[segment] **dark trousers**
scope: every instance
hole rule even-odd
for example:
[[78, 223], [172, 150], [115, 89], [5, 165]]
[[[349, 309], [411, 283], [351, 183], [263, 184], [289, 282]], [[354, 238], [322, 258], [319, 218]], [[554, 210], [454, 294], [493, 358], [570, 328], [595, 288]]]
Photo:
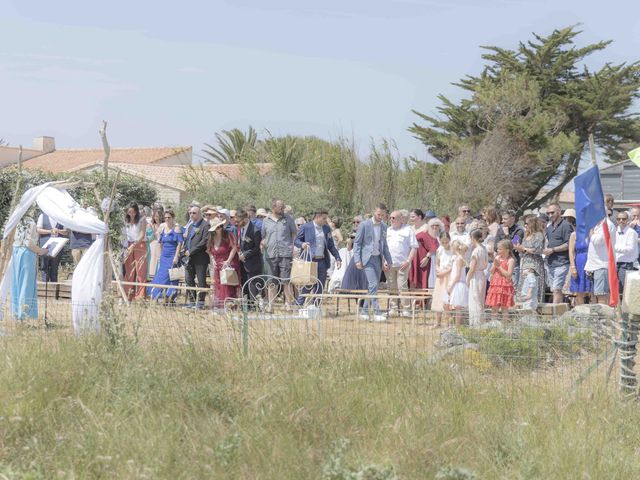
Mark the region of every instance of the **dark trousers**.
[[40, 265], [41, 275], [42, 281], [47, 282], [58, 282], [58, 272], [60, 260], [59, 257], [40, 256]]
[[262, 273], [259, 267], [257, 270], [247, 270], [244, 265], [242, 265], [241, 272], [241, 281], [243, 290], [242, 292], [242, 296], [248, 296], [249, 301], [252, 302], [256, 301], [260, 295], [259, 281], [255, 281], [245, 285], [248, 281]]
[[633, 262], [616, 262], [616, 268], [618, 277], [619, 285], [619, 293], [623, 293], [624, 282], [625, 280], [626, 271], [631, 271], [635, 270]]
[[[185, 267], [185, 282], [188, 287], [195, 287], [206, 288], [206, 282], [207, 268], [210, 262], [194, 261], [191, 258]], [[196, 301], [196, 292], [191, 290], [187, 290], [187, 302], [192, 302], [192, 303]], [[197, 292], [197, 303], [203, 305], [206, 294], [206, 292]]]

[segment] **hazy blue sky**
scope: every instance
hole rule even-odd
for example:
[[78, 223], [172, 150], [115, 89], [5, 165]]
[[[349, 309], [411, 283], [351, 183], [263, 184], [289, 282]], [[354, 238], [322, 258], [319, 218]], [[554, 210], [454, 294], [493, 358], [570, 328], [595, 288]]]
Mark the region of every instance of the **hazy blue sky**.
[[[607, 50], [606, 59], [617, 62], [640, 59], [640, 17], [636, 1], [522, 0], [303, 0], [168, 1], [0, 0], [0, 135], [14, 144], [30, 145], [33, 136], [54, 135], [59, 148], [100, 147], [97, 131], [101, 120], [107, 119], [111, 146], [192, 145], [197, 153], [217, 130], [252, 125], [262, 133], [266, 127], [275, 134], [317, 135], [326, 138], [352, 134], [363, 151], [372, 139], [395, 138], [402, 154], [425, 157], [424, 147], [406, 131], [414, 118], [411, 108], [434, 114], [439, 92], [455, 98], [460, 94], [449, 82], [481, 70], [480, 45], [515, 47], [518, 41], [529, 38], [532, 31], [546, 35], [556, 28], [582, 23], [581, 43], [610, 39], [615, 41]], [[593, 56], [593, 64], [600, 65], [605, 57]]]

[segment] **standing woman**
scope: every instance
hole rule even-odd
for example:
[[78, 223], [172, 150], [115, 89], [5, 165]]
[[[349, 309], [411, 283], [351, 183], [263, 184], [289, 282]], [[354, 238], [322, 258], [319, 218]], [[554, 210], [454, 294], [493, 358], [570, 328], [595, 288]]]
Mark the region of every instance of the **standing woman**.
[[208, 250], [212, 260], [211, 284], [214, 289], [214, 296], [213, 307], [216, 309], [224, 308], [225, 299], [238, 297], [238, 286], [226, 285], [222, 285], [220, 281], [220, 270], [231, 267], [235, 270], [240, 279], [239, 262], [237, 254], [237, 241], [234, 235], [224, 228], [225, 220], [221, 219], [216, 219], [212, 221], [209, 231]]
[[431, 257], [435, 255], [435, 251], [429, 248], [432, 244], [429, 239], [428, 228], [424, 221], [424, 213], [419, 209], [412, 209], [409, 215], [409, 222], [412, 226], [418, 243], [418, 248], [411, 264], [409, 275], [409, 283], [412, 289], [425, 289], [431, 286], [428, 282], [431, 263]]
[[428, 281], [425, 288], [431, 288], [435, 285], [436, 275], [435, 262], [430, 261], [435, 255], [439, 246], [439, 237], [441, 232], [445, 231], [445, 225], [439, 218], [431, 218], [427, 224], [427, 233], [424, 237], [424, 244], [429, 253], [429, 264], [427, 269], [428, 273]]
[[537, 275], [536, 277], [538, 289], [538, 304], [544, 303], [545, 275], [544, 260], [542, 255], [545, 244], [545, 237], [542, 230], [543, 224], [541, 220], [532, 215], [527, 218], [525, 222], [525, 235], [522, 242], [514, 247], [520, 254], [520, 272], [522, 272], [519, 279], [516, 291], [521, 292], [525, 276], [524, 273], [527, 269], [533, 269]]
[[342, 220], [338, 217], [334, 217], [329, 220], [328, 224], [331, 230], [331, 234], [336, 248], [340, 248], [344, 246], [344, 240], [343, 235], [341, 231]]
[[159, 242], [159, 237], [161, 229], [164, 227], [164, 210], [162, 206], [158, 206], [153, 209], [152, 214], [151, 221], [146, 230], [146, 239], [148, 243], [148, 255], [149, 259], [148, 266], [148, 278], [152, 279], [155, 277], [159, 263], [159, 261], [162, 251], [162, 246]]
[[494, 238], [497, 236], [500, 225], [500, 220], [498, 212], [495, 208], [491, 207], [485, 207], [482, 212], [482, 216], [487, 225], [489, 231], [488, 236]]
[[[144, 283], [147, 278], [147, 248], [145, 238], [147, 223], [144, 217], [141, 217], [139, 208], [136, 203], [131, 203], [126, 211], [125, 222], [125, 230], [127, 245], [124, 264], [125, 272], [125, 282], [129, 282]], [[125, 292], [130, 300], [134, 299], [142, 299], [145, 295], [145, 286], [139, 286], [125, 285]]]
[[[164, 222], [159, 229], [158, 234], [161, 253], [158, 264], [158, 268], [153, 283], [159, 285], [178, 285], [178, 280], [171, 281], [169, 274], [169, 269], [177, 265], [179, 260], [179, 256], [183, 240], [182, 230], [175, 222], [175, 213], [169, 209], [164, 212]], [[176, 289], [166, 289], [154, 287], [151, 292], [151, 298], [156, 299], [164, 298], [165, 303], [174, 302], [177, 295]]]
[[49, 251], [38, 246], [38, 237], [36, 224], [30, 216], [25, 215], [16, 227], [16, 231], [14, 239], [11, 266], [11, 312], [16, 319], [22, 320], [26, 317], [33, 319], [38, 319], [37, 294], [37, 255], [45, 255]]

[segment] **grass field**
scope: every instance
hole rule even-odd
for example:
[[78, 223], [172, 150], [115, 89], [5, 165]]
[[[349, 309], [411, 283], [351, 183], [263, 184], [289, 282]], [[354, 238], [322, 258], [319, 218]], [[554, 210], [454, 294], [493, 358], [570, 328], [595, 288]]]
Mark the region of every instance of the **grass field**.
[[328, 345], [287, 343], [286, 348], [256, 349], [247, 358], [237, 349], [198, 344], [112, 342], [106, 337], [79, 340], [55, 332], [12, 335], [0, 338], [0, 473], [6, 478], [211, 478], [296, 479], [489, 478], [616, 479], [640, 478], [640, 413], [635, 403], [619, 401], [615, 392], [594, 381], [574, 391], [559, 383], [531, 384], [531, 379], [515, 370], [460, 369], [446, 361], [432, 365], [395, 355], [393, 350], [367, 355], [335, 349]]

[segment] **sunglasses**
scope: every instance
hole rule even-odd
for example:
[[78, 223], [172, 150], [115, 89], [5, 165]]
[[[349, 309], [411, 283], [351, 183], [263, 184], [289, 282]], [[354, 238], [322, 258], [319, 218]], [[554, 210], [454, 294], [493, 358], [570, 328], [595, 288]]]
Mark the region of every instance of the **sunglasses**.
[[472, 211], [468, 210], [462, 210], [463, 213], [469, 213]]

